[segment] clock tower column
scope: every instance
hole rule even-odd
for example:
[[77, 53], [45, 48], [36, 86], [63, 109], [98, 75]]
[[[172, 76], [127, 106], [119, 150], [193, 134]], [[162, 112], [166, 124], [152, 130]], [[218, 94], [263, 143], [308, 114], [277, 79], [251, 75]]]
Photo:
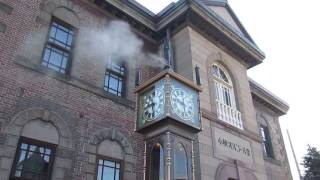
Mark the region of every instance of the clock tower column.
[[144, 180], [195, 180], [195, 160], [194, 142], [196, 135], [201, 129], [201, 123], [199, 105], [199, 93], [201, 90], [197, 85], [169, 69], [159, 74], [136, 88], [137, 98], [137, 108], [138, 106], [137, 116], [136, 131], [145, 135], [145, 158], [144, 163], [145, 169]]

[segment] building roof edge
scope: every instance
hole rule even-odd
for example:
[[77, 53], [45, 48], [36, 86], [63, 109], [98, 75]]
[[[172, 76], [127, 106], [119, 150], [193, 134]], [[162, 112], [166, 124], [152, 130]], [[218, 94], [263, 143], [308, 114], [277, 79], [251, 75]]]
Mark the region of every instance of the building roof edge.
[[251, 91], [252, 94], [259, 98], [259, 100], [267, 104], [272, 107], [274, 107], [271, 109], [277, 110], [277, 112], [281, 115], [283, 115], [287, 113], [289, 109], [289, 104], [271, 92], [255, 81], [253, 79], [249, 78], [249, 82]]
[[245, 36], [240, 33], [228, 23], [222, 18], [217, 14], [204, 5], [203, 2], [196, 0], [190, 0], [198, 4], [208, 15], [213, 17], [222, 23], [226, 28], [232, 32], [237, 36], [245, 43], [249, 46], [251, 47], [264, 57], [265, 57], [265, 53], [259, 48], [246, 30], [234, 13], [231, 8], [227, 3], [224, 4], [228, 10], [229, 7], [229, 9], [234, 16], [235, 16], [237, 21], [248, 37]]

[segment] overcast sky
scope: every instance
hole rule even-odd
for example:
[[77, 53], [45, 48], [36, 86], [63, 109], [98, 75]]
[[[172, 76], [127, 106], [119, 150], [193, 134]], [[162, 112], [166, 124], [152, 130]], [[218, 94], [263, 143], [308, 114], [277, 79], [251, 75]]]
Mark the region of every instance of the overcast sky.
[[[320, 9], [320, 0], [258, 0], [229, 0], [229, 3], [246, 29], [260, 48], [265, 52], [266, 58], [263, 63], [249, 70], [249, 76], [265, 87], [269, 90], [289, 103], [290, 109], [287, 115], [281, 117], [280, 121], [293, 176], [294, 180], [298, 180], [298, 176], [289, 145], [287, 136], [284, 130], [289, 129], [292, 141], [299, 161], [306, 152], [308, 143], [320, 149], [320, 120], [319, 116], [320, 112], [320, 86], [318, 85], [320, 76], [319, 62], [320, 42]], [[156, 13], [173, 0], [136, 0], [152, 11]]]

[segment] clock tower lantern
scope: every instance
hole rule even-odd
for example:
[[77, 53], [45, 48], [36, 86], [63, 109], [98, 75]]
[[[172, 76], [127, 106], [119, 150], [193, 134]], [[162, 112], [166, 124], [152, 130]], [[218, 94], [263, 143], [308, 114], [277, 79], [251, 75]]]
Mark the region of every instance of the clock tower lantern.
[[196, 135], [201, 129], [201, 119], [199, 107], [199, 93], [201, 89], [191, 81], [176, 73], [169, 68], [141, 85], [136, 89], [137, 97], [137, 105], [138, 109], [137, 114], [136, 131], [145, 135], [144, 180], [195, 180], [195, 155], [194, 142]]

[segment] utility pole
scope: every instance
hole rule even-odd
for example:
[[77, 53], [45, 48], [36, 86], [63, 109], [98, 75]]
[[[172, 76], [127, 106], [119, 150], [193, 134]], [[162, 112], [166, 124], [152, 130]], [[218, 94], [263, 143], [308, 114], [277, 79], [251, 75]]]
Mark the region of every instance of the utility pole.
[[291, 148], [294, 158], [297, 170], [298, 170], [298, 172], [300, 180], [303, 180], [303, 178], [301, 174], [301, 173], [297, 160], [294, 149], [292, 143], [288, 129], [286, 129], [286, 130], [288, 137]]

